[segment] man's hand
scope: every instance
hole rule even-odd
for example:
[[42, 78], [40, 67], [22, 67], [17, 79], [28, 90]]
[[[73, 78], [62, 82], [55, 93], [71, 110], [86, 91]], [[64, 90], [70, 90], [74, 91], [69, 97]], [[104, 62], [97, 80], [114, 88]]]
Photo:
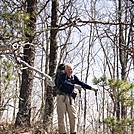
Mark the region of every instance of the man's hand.
[[82, 85], [75, 84], [74, 87], [75, 88], [79, 90], [80, 91], [82, 87], [80, 86]]
[[73, 92], [77, 94], [78, 92], [79, 94], [79, 90], [75, 88], [74, 87], [74, 91]]

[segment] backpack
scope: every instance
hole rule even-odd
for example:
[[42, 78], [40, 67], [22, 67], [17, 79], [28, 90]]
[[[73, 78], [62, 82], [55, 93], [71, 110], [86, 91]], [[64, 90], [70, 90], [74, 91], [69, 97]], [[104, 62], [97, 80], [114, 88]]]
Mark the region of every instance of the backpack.
[[[61, 83], [59, 82], [59, 78], [61, 74], [65, 73], [65, 64], [60, 64], [57, 68], [57, 69], [56, 73], [54, 77], [55, 77], [54, 80], [55, 83], [55, 87], [53, 87], [53, 96], [57, 96], [60, 92], [61, 94], [60, 87], [63, 85], [58, 83]], [[74, 100], [76, 98], [77, 94], [78, 93], [72, 93], [71, 95], [73, 98]], [[74, 77], [73, 78], [74, 80]]]
[[63, 86], [59, 84], [59, 76], [64, 73], [65, 73], [65, 64], [64, 63], [60, 64], [57, 68], [57, 69], [56, 73], [54, 77], [56, 78], [54, 78], [55, 86], [54, 88], [53, 86], [53, 95], [56, 96], [57, 96], [57, 95], [60, 91], [60, 87]]

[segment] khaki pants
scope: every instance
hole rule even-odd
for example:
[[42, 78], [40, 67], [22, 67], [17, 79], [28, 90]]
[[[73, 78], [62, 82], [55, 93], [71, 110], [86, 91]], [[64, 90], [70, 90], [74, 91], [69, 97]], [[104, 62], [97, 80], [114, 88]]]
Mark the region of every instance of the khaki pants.
[[69, 113], [68, 114], [70, 126], [70, 133], [72, 133], [76, 132], [77, 128], [77, 115], [75, 103], [74, 99], [71, 97], [71, 103], [70, 100], [70, 96], [66, 95], [58, 95], [57, 98], [57, 107], [58, 121], [59, 133], [66, 133], [65, 122], [65, 112]]

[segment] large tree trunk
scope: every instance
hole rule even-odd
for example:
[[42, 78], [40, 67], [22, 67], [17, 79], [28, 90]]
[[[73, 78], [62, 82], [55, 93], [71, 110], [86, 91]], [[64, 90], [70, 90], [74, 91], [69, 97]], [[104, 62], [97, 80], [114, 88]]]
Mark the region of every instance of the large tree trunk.
[[[50, 39], [50, 55], [49, 59], [50, 57], [49, 66], [49, 75], [52, 76], [54, 75], [55, 70], [57, 62], [56, 59], [57, 61], [57, 35], [58, 31], [57, 26], [57, 4], [58, 6], [57, 0], [53, 0], [52, 3], [52, 8], [51, 12], [52, 12], [51, 20], [51, 24]], [[46, 91], [45, 106], [45, 110], [43, 119], [44, 125], [44, 129], [48, 132], [51, 128], [50, 129], [52, 122], [53, 118], [54, 102], [53, 91], [51, 87], [47, 87]]]
[[[31, 108], [31, 96], [33, 85], [33, 70], [31, 70], [23, 66], [26, 69], [23, 69], [22, 74], [22, 82], [20, 92], [19, 106], [19, 110], [17, 114], [15, 125], [16, 126], [22, 126], [26, 127], [30, 126]], [[24, 61], [28, 63], [30, 66], [34, 66], [35, 51], [34, 42], [35, 31], [36, 17], [36, 4], [37, 4], [36, 0], [27, 0], [27, 13], [29, 17], [27, 21], [26, 19], [25, 25], [26, 25], [25, 33], [26, 39], [28, 43], [25, 45], [24, 50]]]

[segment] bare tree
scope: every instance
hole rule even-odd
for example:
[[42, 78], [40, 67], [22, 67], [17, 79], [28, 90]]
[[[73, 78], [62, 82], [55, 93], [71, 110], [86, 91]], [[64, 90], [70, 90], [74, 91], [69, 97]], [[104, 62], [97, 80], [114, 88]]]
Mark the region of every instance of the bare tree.
[[[57, 35], [58, 31], [57, 22], [57, 14], [58, 2], [57, 0], [53, 0], [52, 2], [51, 15], [51, 22], [50, 39], [50, 47], [49, 64], [49, 75], [52, 76], [54, 75], [55, 70], [57, 63], [56, 61], [57, 57]], [[44, 127], [47, 132], [51, 130], [51, 127], [50, 129], [53, 120], [53, 116], [54, 104], [53, 89], [52, 88], [48, 86], [46, 89], [45, 104], [45, 110], [43, 118]]]
[[[30, 126], [31, 108], [31, 94], [33, 86], [33, 70], [28, 69], [24, 64], [24, 68], [22, 72], [22, 82], [20, 92], [19, 106], [19, 110], [17, 114], [15, 125], [16, 126], [23, 126], [25, 127]], [[28, 43], [24, 46], [24, 57], [23, 57], [25, 62], [32, 66], [34, 66], [35, 50], [35, 45], [34, 47], [35, 39], [35, 33], [36, 15], [36, 7], [37, 1], [35, 0], [28, 0], [26, 1], [27, 9], [26, 11], [28, 15], [28, 20], [25, 20], [26, 29], [25, 31], [25, 35]]]
[[[128, 94], [129, 97], [130, 92], [124, 92], [118, 87], [111, 87], [112, 82], [108, 85], [109, 88], [105, 87], [106, 79], [110, 77], [112, 79], [132, 80], [129, 75], [130, 75], [134, 63], [133, 42], [133, 4], [132, 0], [121, 1], [121, 0], [107, 1], [103, 0], [61, 0], [57, 2], [57, 0], [49, 1], [51, 0], [43, 0], [38, 1], [38, 14], [35, 9], [37, 2], [34, 0], [18, 1], [16, 2], [5, 0], [1, 0], [0, 4], [4, 5], [0, 15], [1, 19], [0, 21], [1, 25], [0, 42], [0, 54], [7, 50], [8, 54], [4, 53], [15, 62], [18, 63], [17, 56], [23, 59], [28, 65], [24, 64], [22, 69], [22, 80], [19, 100], [19, 112], [17, 113], [16, 126], [22, 125], [26, 126], [30, 125], [31, 102], [35, 101], [31, 96], [32, 90], [37, 88], [40, 93], [36, 95], [33, 93], [36, 99], [38, 99], [41, 105], [39, 108], [35, 107], [37, 113], [35, 113], [32, 121], [43, 121], [44, 128], [49, 131], [53, 126], [53, 116], [54, 104], [53, 89], [47, 86], [42, 76], [38, 78], [33, 75], [33, 68], [37, 66], [42, 71], [51, 76], [53, 76], [57, 65], [62, 62], [70, 62], [75, 64], [76, 69], [80, 70], [80, 73], [81, 79], [85, 79], [86, 83], [92, 77], [97, 74], [98, 77], [102, 75], [101, 79], [105, 80], [99, 86], [99, 110], [98, 115], [101, 120], [99, 123], [98, 117], [91, 115], [97, 112], [93, 109], [94, 101], [91, 97], [88, 99], [92, 101], [90, 104], [86, 103], [89, 96], [88, 92], [85, 93], [85, 103], [83, 103], [85, 110], [80, 111], [84, 119], [84, 121], [79, 118], [80, 131], [85, 133], [91, 131], [92, 133], [96, 133], [100, 132], [105, 133], [105, 131], [114, 133], [116, 130], [110, 128], [110, 125], [105, 126], [104, 119], [113, 117], [117, 119], [114, 123], [131, 116], [133, 119], [133, 104], [130, 108], [124, 105]], [[23, 56], [18, 51], [14, 51], [12, 42], [16, 37], [21, 43], [15, 42], [24, 50]], [[33, 64], [35, 55], [36, 57], [36, 64], [38, 61], [41, 66]], [[33, 79], [40, 82], [35, 86], [33, 83]], [[35, 46], [35, 33], [36, 33], [37, 44]], [[18, 64], [16, 69], [20, 69], [21, 65]], [[131, 92], [131, 100], [133, 97], [133, 92]], [[14, 109], [13, 118], [16, 114]], [[14, 107], [18, 101], [14, 102]], [[39, 119], [36, 115], [41, 115]], [[36, 24], [36, 16], [38, 20]], [[40, 52], [36, 49], [40, 48]], [[10, 104], [9, 100], [6, 104]], [[24, 11], [26, 6], [27, 11]], [[37, 29], [35, 31], [35, 24]], [[94, 129], [94, 122], [96, 126]], [[110, 7], [112, 4], [112, 10]], [[43, 13], [44, 9], [46, 13]], [[23, 23], [25, 20], [25, 26]], [[39, 55], [42, 58], [38, 58]], [[131, 131], [133, 131], [133, 126]], [[41, 97], [37, 95], [41, 95]], [[4, 118], [10, 117], [8, 116]]]

